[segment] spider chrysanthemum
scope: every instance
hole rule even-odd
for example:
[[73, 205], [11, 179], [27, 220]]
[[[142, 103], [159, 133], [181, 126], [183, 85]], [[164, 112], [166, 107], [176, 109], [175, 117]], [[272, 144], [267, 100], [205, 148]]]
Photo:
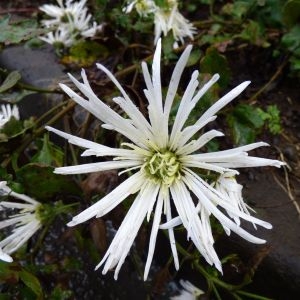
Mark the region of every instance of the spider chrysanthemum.
[[[214, 249], [214, 241], [210, 224], [210, 216], [213, 215], [220, 223], [228, 234], [232, 231], [254, 244], [266, 242], [252, 235], [240, 227], [240, 218], [269, 229], [272, 225], [250, 215], [247, 209], [236, 201], [243, 201], [239, 193], [231, 199], [230, 195], [231, 187], [226, 182], [237, 184], [232, 178], [238, 173], [234, 168], [266, 166], [282, 166], [280, 161], [248, 156], [248, 151], [268, 144], [260, 142], [227, 150], [208, 153], [201, 151], [210, 140], [223, 134], [215, 129], [202, 133], [204, 126], [216, 118], [216, 113], [236, 97], [249, 85], [249, 81], [244, 82], [229, 92], [215, 103], [192, 125], [186, 125], [189, 115], [197, 103], [205, 93], [218, 79], [220, 75], [215, 75], [199, 89], [198, 71], [194, 71], [181, 99], [173, 125], [169, 124], [170, 114], [180, 79], [189, 57], [192, 47], [187, 46], [175, 67], [164, 100], [162, 93], [160, 64], [161, 56], [161, 41], [159, 40], [154, 54], [151, 75], [145, 62], [141, 63], [146, 86], [144, 92], [148, 105], [148, 118], [145, 118], [110, 71], [102, 65], [97, 65], [114, 83], [122, 95], [113, 99], [124, 112], [124, 116], [117, 113], [97, 97], [90, 87], [86, 74], [82, 71], [83, 84], [70, 75], [71, 79], [83, 96], [76, 93], [66, 85], [61, 84], [61, 88], [75, 101], [103, 122], [103, 128], [117, 131], [129, 141], [122, 144], [123, 148], [112, 148], [74, 136], [50, 127], [47, 129], [65, 138], [71, 143], [86, 149], [81, 156], [112, 156], [114, 160], [58, 168], [54, 171], [59, 174], [78, 174], [116, 169], [125, 169], [122, 173], [130, 170], [130, 176], [110, 193], [76, 216], [68, 225], [73, 226], [95, 217], [100, 217], [108, 213], [130, 195], [136, 196], [106, 253], [97, 268], [103, 265], [103, 274], [114, 267], [116, 279], [123, 263], [145, 218], [149, 221], [153, 213], [153, 219], [148, 254], [143, 279], [147, 278], [153, 256], [157, 234], [160, 228], [167, 228], [176, 269], [179, 265], [173, 227], [181, 222], [187, 231], [187, 238], [191, 239], [204, 258], [221, 271], [221, 263]], [[215, 178], [222, 176], [221, 181], [208, 181], [206, 174], [215, 174]], [[163, 215], [163, 220], [168, 224], [161, 224]]]

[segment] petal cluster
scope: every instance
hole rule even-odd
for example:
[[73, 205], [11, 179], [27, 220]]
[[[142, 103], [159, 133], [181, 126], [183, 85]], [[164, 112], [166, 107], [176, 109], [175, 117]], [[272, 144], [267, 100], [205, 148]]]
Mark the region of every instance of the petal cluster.
[[214, 248], [214, 239], [210, 222], [211, 216], [218, 220], [228, 235], [232, 231], [249, 241], [255, 243], [265, 242], [241, 228], [240, 219], [242, 219], [269, 229], [272, 225], [250, 215], [248, 208], [241, 195], [241, 187], [235, 180], [236, 168], [266, 166], [280, 167], [283, 163], [279, 161], [251, 156], [247, 152], [268, 144], [260, 142], [227, 150], [205, 153], [202, 148], [212, 139], [224, 135], [215, 129], [203, 133], [204, 126], [216, 119], [216, 113], [243, 92], [250, 82], [243, 82], [218, 100], [191, 125], [186, 125], [190, 113], [204, 94], [220, 77], [216, 74], [199, 88], [198, 71], [193, 72], [179, 104], [174, 121], [170, 124], [170, 114], [181, 76], [187, 63], [192, 47], [188, 45], [175, 65], [165, 97], [162, 93], [160, 63], [161, 57], [161, 40], [159, 40], [154, 54], [151, 74], [146, 63], [141, 64], [146, 87], [144, 93], [148, 106], [148, 115], [146, 119], [110, 71], [100, 64], [96, 66], [107, 75], [117, 87], [121, 95], [112, 99], [124, 111], [124, 116], [117, 113], [94, 93], [88, 81], [86, 73], [82, 71], [82, 83], [70, 75], [71, 80], [80, 92], [80, 95], [64, 84], [59, 85], [72, 99], [102, 121], [105, 129], [117, 131], [128, 140], [121, 148], [113, 148], [80, 138], [53, 128], [46, 128], [66, 139], [71, 143], [85, 149], [81, 156], [112, 157], [110, 160], [57, 168], [55, 172], [59, 174], [79, 174], [116, 169], [123, 169], [122, 173], [130, 170], [132, 175], [107, 195], [75, 217], [68, 225], [73, 226], [95, 217], [100, 217], [108, 213], [130, 195], [134, 195], [134, 200], [105, 255], [97, 267], [103, 266], [103, 274], [114, 267], [116, 279], [125, 259], [144, 220], [153, 217], [149, 246], [144, 275], [144, 280], [148, 276], [154, 252], [156, 239], [159, 229], [167, 230], [176, 268], [178, 269], [179, 263], [173, 227], [182, 224], [187, 232], [187, 239], [191, 240], [207, 262], [222, 272], [222, 266]]
[[168, 32], [172, 31], [173, 36], [175, 41], [174, 48], [179, 47], [178, 42], [184, 43], [184, 38], [188, 38], [192, 39], [196, 33], [196, 28], [179, 12], [178, 7], [178, 2], [175, 0], [171, 0], [165, 1], [164, 5], [160, 6], [156, 5], [155, 1], [151, 0], [133, 0], [135, 1], [130, 1], [124, 9], [126, 13], [130, 12], [135, 8], [139, 15], [144, 17], [150, 15], [154, 16], [155, 35], [154, 42], [156, 44], [158, 40], [162, 35], [167, 36]]
[[3, 104], [2, 106], [1, 104], [0, 117], [0, 129], [13, 117], [17, 120], [21, 119], [20, 118], [19, 114], [19, 110], [17, 106], [15, 105], [11, 106], [13, 105], [7, 104]]
[[180, 283], [183, 288], [180, 294], [176, 296], [169, 298], [172, 300], [196, 300], [201, 295], [205, 293], [190, 282], [187, 280], [180, 280]]
[[[0, 230], [6, 229], [5, 232], [9, 232], [7, 237], [0, 241], [0, 259], [9, 262], [13, 260], [8, 256], [16, 251], [26, 243], [37, 231], [42, 225], [37, 215], [37, 211], [40, 206], [40, 203], [26, 195], [17, 193], [11, 190], [7, 185], [7, 181], [0, 181], [0, 194], [1, 198], [0, 205], [0, 213], [1, 217], [0, 226]], [[12, 197], [19, 200], [17, 201], [8, 199], [8, 197]], [[13, 212], [18, 209], [18, 214]]]
[[64, 5], [62, 0], [57, 0], [58, 6], [50, 4], [41, 5], [40, 10], [47, 14], [50, 18], [41, 22], [46, 27], [53, 27], [57, 29], [40, 38], [46, 42], [52, 44], [58, 43], [62, 44], [66, 47], [72, 46], [78, 39], [82, 38], [93, 37], [100, 28], [96, 22], [92, 22], [92, 25], [90, 25], [92, 17], [88, 12], [86, 5], [87, 0], [73, 1], [75, 0], [66, 0]]

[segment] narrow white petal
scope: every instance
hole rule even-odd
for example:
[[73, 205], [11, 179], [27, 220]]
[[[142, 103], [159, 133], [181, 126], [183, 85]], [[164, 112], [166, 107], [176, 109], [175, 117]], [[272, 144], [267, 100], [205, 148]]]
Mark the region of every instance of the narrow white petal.
[[86, 221], [96, 216], [101, 216], [109, 212], [131, 194], [136, 193], [141, 187], [144, 183], [145, 179], [140, 172], [137, 172], [122, 183], [111, 192], [107, 195], [91, 206], [73, 218], [72, 221], [67, 224], [69, 226], [74, 226], [78, 224]]
[[101, 162], [84, 164], [72, 166], [60, 167], [55, 169], [53, 173], [60, 174], [82, 174], [94, 172], [104, 171], [123, 168], [127, 168], [141, 165], [141, 161], [127, 160], [129, 161], [115, 161]]
[[245, 81], [233, 89], [224, 96], [221, 98], [206, 111], [199, 119], [196, 124], [200, 123], [206, 119], [214, 115], [225, 106], [243, 92], [243, 90], [252, 82], [248, 81]]
[[145, 182], [140, 192], [129, 210], [115, 236], [105, 255], [101, 261], [96, 267], [96, 269], [100, 267], [104, 263], [104, 267], [102, 273], [105, 274], [108, 270], [114, 268], [116, 265], [115, 274], [115, 279], [117, 279], [118, 273], [131, 247], [133, 242], [144, 219], [149, 208], [148, 206], [158, 194], [159, 186], [155, 185], [150, 182]]
[[147, 279], [151, 264], [153, 258], [156, 240], [159, 227], [159, 225], [161, 218], [163, 203], [164, 198], [163, 197], [162, 192], [160, 192], [158, 196], [156, 207], [154, 215], [153, 223], [151, 232], [150, 237], [148, 253], [144, 274], [144, 280], [146, 280]]
[[184, 146], [177, 151], [177, 155], [187, 155], [194, 152], [199, 149], [203, 147], [205, 145], [211, 140], [216, 137], [224, 136], [225, 135], [221, 132], [216, 130], [210, 130], [210, 131], [202, 135], [196, 140], [194, 140]]
[[240, 227], [232, 221], [219, 210], [205, 195], [199, 188], [196, 181], [195, 180], [190, 174], [186, 173], [186, 176], [184, 177], [183, 178], [186, 183], [195, 195], [200, 199], [203, 206], [209, 211], [223, 224], [228, 228], [236, 233], [245, 239], [253, 243], [262, 244], [260, 243], [265, 243], [265, 240], [256, 237], [252, 235]]
[[140, 155], [135, 151], [127, 150], [129, 149], [113, 148], [109, 147], [75, 136], [64, 132], [49, 126], [44, 127], [49, 131], [53, 132], [58, 135], [68, 140], [69, 143], [85, 148], [88, 148], [88, 150], [84, 151], [81, 156], [88, 156], [92, 155], [99, 156], [122, 156], [125, 158], [132, 159], [133, 156], [136, 159], [143, 157]]
[[2, 251], [2, 249], [0, 249], [0, 260], [7, 262], [11, 262], [13, 261], [12, 257]]
[[173, 101], [177, 91], [179, 82], [184, 69], [186, 65], [192, 49], [192, 45], [188, 45], [185, 49], [177, 63], [173, 71], [170, 81], [166, 97], [164, 109], [164, 112], [168, 117], [173, 103]]

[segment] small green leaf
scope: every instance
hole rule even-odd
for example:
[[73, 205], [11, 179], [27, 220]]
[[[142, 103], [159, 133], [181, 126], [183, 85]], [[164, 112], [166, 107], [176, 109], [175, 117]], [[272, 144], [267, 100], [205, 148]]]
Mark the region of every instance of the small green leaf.
[[9, 284], [16, 284], [19, 280], [19, 272], [21, 268], [14, 262], [10, 263], [4, 262], [0, 260], [0, 280], [1, 282], [5, 282]]
[[63, 153], [59, 148], [49, 141], [49, 136], [47, 132], [44, 136], [41, 149], [38, 152], [31, 160], [31, 162], [40, 163], [47, 164], [45, 165], [50, 165], [61, 166], [63, 161]]
[[107, 57], [109, 53], [108, 49], [105, 46], [93, 41], [81, 41], [72, 46], [69, 50], [69, 54], [68, 56], [64, 56], [61, 61], [66, 64], [76, 64], [83, 67], [85, 66], [89, 66], [94, 63], [97, 59], [103, 59]]
[[189, 67], [195, 65], [199, 61], [202, 54], [200, 50], [198, 49], [196, 49], [192, 51], [187, 63], [188, 68]]
[[49, 300], [65, 300], [72, 299], [73, 293], [71, 290], [63, 290], [60, 286], [56, 286], [53, 290], [49, 298]]
[[282, 14], [283, 16], [283, 22], [289, 27], [291, 27], [298, 23], [300, 20], [300, 0], [288, 0], [284, 5]]
[[209, 48], [208, 48], [204, 57], [200, 62], [200, 69], [201, 73], [208, 73], [212, 75], [216, 73], [220, 74], [220, 79], [218, 82], [221, 88], [223, 88], [227, 87], [231, 74], [228, 62], [225, 56], [220, 54], [215, 47], [211, 47]]
[[36, 276], [35, 276], [24, 269], [22, 269], [22, 270], [19, 274], [21, 280], [36, 296], [37, 294], [38, 299], [41, 299], [43, 294], [41, 285], [39, 281]]
[[16, 171], [17, 181], [21, 183], [24, 188], [24, 192], [35, 198], [40, 200], [52, 198], [57, 194], [65, 193], [73, 195], [77, 195], [80, 194], [80, 190], [76, 184], [69, 178], [65, 176], [56, 174], [53, 173], [54, 169], [53, 167], [37, 163], [30, 163], [20, 168]]
[[250, 20], [249, 23], [246, 23], [242, 32], [236, 36], [251, 43], [252, 44], [263, 47], [269, 47], [270, 45], [266, 38], [264, 34], [264, 29], [261, 23], [260, 23]]
[[300, 25], [296, 25], [290, 29], [289, 32], [288, 32], [282, 36], [282, 40], [281, 41], [284, 47], [293, 52], [295, 52], [296, 49], [299, 49], [300, 45]]
[[40, 28], [36, 20], [28, 19], [22, 20], [12, 23], [9, 22], [10, 16], [7, 16], [0, 18], [0, 43], [4, 43], [6, 45], [19, 43], [23, 41], [28, 40], [34, 37], [36, 37], [49, 32], [52, 29], [46, 28]]
[[25, 90], [18, 90], [16, 91], [12, 91], [5, 93], [1, 93], [0, 96], [0, 100], [11, 103], [16, 103], [20, 102], [23, 98], [31, 94], [37, 93], [35, 91]]
[[234, 116], [239, 119], [239, 121], [249, 125], [255, 128], [260, 128], [264, 125], [264, 121], [258, 109], [246, 104], [241, 104], [237, 106], [236, 106], [233, 112]]
[[8, 74], [8, 75], [2, 84], [1, 83], [0, 89], [0, 93], [1, 93], [13, 87], [21, 78], [21, 76], [19, 72], [17, 71], [12, 71], [12, 72]]
[[240, 104], [234, 108], [232, 112], [227, 116], [227, 120], [228, 124], [231, 129], [235, 144], [242, 145], [251, 143], [255, 141], [256, 136], [264, 125], [264, 119], [261, 113], [261, 110], [246, 104]]

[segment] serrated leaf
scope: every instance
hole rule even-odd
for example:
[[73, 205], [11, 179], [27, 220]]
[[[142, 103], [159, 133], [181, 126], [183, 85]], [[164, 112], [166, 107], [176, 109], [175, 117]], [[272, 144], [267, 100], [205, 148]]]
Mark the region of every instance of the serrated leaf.
[[200, 72], [203, 73], [208, 73], [212, 75], [216, 74], [216, 73], [220, 74], [220, 78], [218, 82], [218, 83], [222, 89], [223, 88], [227, 87], [231, 74], [228, 62], [225, 56], [220, 54], [215, 47], [211, 47], [209, 48], [208, 48], [204, 57], [200, 62]]
[[282, 11], [283, 18], [283, 22], [289, 27], [291, 27], [296, 24], [300, 21], [300, 0], [290, 0], [286, 2], [283, 8], [283, 13]]
[[21, 280], [39, 299], [41, 299], [43, 294], [41, 285], [39, 281], [36, 276], [35, 276], [24, 269], [19, 273], [19, 275]]
[[30, 163], [18, 169], [16, 172], [17, 181], [21, 183], [24, 188], [26, 194], [28, 194], [37, 199], [42, 200], [51, 198], [58, 194], [66, 193], [67, 194], [76, 195], [80, 194], [80, 190], [76, 184], [69, 178], [65, 176], [56, 174], [53, 173], [54, 169], [53, 167], [42, 164], [36, 163]]
[[17, 71], [12, 71], [12, 72], [8, 74], [8, 75], [5, 79], [3, 83], [1, 84], [0, 89], [0, 93], [1, 93], [13, 87], [21, 78], [21, 76], [19, 72]]

